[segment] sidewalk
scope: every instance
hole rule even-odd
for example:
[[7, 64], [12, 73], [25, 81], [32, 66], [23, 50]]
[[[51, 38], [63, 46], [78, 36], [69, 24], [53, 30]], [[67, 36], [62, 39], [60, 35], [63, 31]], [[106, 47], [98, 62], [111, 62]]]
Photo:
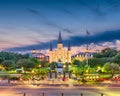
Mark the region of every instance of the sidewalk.
[[92, 82], [89, 82], [85, 83], [74, 81], [76, 80], [69, 79], [69, 81], [67, 80], [68, 81], [63, 81], [59, 80], [61, 81], [56, 80], [52, 81], [54, 80], [47, 80], [33, 81], [28, 81], [16, 82], [18, 81], [12, 82], [11, 80], [11, 83], [0, 82], [0, 86], [13, 86], [26, 85], [26, 86], [28, 85], [32, 86], [30, 85], [35, 86], [52, 87], [62, 87], [60, 86], [68, 88], [66, 87], [98, 87], [96, 86], [101, 87], [119, 87], [120, 89], [120, 80], [119, 82], [105, 81], [100, 83], [96, 83], [92, 84]]

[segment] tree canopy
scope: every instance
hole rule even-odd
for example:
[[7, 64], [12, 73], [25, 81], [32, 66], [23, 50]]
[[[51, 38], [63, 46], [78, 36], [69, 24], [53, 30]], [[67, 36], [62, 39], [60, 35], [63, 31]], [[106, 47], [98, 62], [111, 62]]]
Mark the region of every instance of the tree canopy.
[[94, 57], [97, 58], [110, 57], [112, 57], [116, 56], [117, 52], [115, 49], [107, 48], [104, 49], [100, 52], [102, 53], [96, 53], [95, 52]]
[[35, 66], [35, 62], [32, 61], [28, 59], [21, 59], [17, 61], [17, 66], [21, 68], [22, 68], [22, 67], [26, 70], [30, 68], [34, 68]]
[[104, 64], [103, 68], [105, 72], [110, 72], [112, 75], [113, 76], [115, 72], [120, 70], [120, 68], [118, 64], [106, 62], [108, 63]]

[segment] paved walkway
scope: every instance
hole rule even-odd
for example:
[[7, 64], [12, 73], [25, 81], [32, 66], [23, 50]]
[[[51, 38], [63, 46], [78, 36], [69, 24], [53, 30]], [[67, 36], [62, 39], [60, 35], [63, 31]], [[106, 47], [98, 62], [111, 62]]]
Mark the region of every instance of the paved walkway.
[[73, 87], [71, 86], [78, 87], [89, 87], [98, 86], [102, 87], [100, 86], [109, 87], [120, 87], [120, 81], [116, 82], [117, 81], [106, 81], [99, 83], [95, 83], [94, 81], [94, 84], [90, 82], [88, 82], [85, 84], [81, 83], [83, 82], [78, 82], [74, 80], [70, 79], [69, 78], [69, 82], [68, 80], [66, 81], [60, 81], [56, 80], [52, 81], [54, 80], [48, 80], [50, 81], [46, 80], [34, 81], [24, 81], [20, 82], [14, 81], [15, 82], [11, 81], [10, 85], [6, 80], [4, 80], [0, 82], [0, 86], [12, 86], [25, 85], [40, 86], [44, 86], [44, 87], [48, 86], [53, 87], [51, 86], [57, 87], [61, 86], [68, 87]]

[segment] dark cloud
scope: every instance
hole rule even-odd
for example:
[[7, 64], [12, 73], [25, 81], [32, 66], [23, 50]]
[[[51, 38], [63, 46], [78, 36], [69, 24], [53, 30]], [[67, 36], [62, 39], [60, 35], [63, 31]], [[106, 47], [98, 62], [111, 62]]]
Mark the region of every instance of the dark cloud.
[[71, 37], [69, 41], [73, 43], [72, 44], [73, 46], [80, 45], [86, 43], [95, 43], [106, 42], [110, 42], [115, 40], [120, 39], [120, 35], [119, 37], [120, 33], [120, 30], [115, 30], [117, 31], [107, 31], [94, 35], [88, 37], [88, 40], [86, 36], [85, 37], [75, 36]]
[[64, 8], [60, 8], [60, 11], [71, 16], [75, 15], [70, 11], [69, 10]]
[[28, 12], [33, 13], [31, 14], [35, 15], [39, 17], [38, 19], [40, 19], [44, 24], [54, 28], [58, 28], [56, 29], [64, 31], [68, 33], [73, 33], [69, 28], [65, 28], [50, 20], [44, 15], [38, 11], [34, 9], [28, 9]]
[[7, 49], [9, 51], [25, 51], [35, 49], [41, 50], [44, 49], [48, 49], [50, 45], [50, 42], [52, 42], [53, 46], [54, 49], [56, 47], [54, 46], [56, 42], [56, 40], [54, 40], [49, 42], [44, 43], [40, 43], [33, 45], [26, 46], [20, 47], [18, 47]]
[[120, 3], [120, 0], [75, 0], [79, 5], [85, 7], [83, 8], [87, 8], [88, 11], [89, 9], [92, 13], [94, 15], [98, 17], [102, 17], [103, 18], [104, 17], [105, 18], [107, 14], [108, 16], [109, 11], [110, 12], [120, 11], [120, 5], [119, 7]]
[[28, 11], [38, 16], [42, 16], [40, 17], [44, 18], [44, 16], [40, 14], [41, 13], [37, 11], [32, 9], [28, 9]]
[[57, 9], [56, 10], [61, 12], [63, 14], [68, 16], [69, 17], [70, 17], [75, 20], [78, 20], [78, 18], [76, 14], [72, 11], [71, 11], [69, 7], [63, 8], [65, 7], [60, 7]]
[[[102, 16], [102, 17], [106, 15], [106, 13], [103, 9], [102, 7], [104, 6], [100, 4], [102, 3], [99, 3], [100, 2], [97, 0], [98, 1], [94, 0], [91, 0], [93, 1], [87, 0], [75, 0], [79, 3], [77, 4], [81, 4], [79, 5], [82, 6], [86, 8], [91, 11], [94, 15], [98, 16]], [[97, 2], [98, 2], [97, 4], [96, 2]], [[93, 2], [94, 2], [94, 3], [93, 4]]]
[[[120, 38], [120, 30], [115, 30], [117, 31], [108, 31], [104, 32], [94, 35], [88, 37], [88, 38], [87, 40], [87, 36], [82, 37], [80, 36], [72, 36], [68, 39], [64, 40], [63, 41], [64, 46], [67, 46], [69, 42], [71, 45], [72, 46], [78, 46], [88, 43], [95, 43], [96, 44], [104, 42], [111, 42], [115, 40], [119, 40]], [[12, 51], [16, 50], [21, 51], [28, 50], [37, 49], [41, 50], [42, 49], [48, 49], [50, 44], [50, 42], [52, 42], [53, 48], [56, 48], [57, 40], [54, 40], [52, 41], [44, 43], [41, 43], [34, 45], [21, 47], [8, 49], [8, 50], [12, 50]]]
[[120, 6], [120, 0], [106, 0], [107, 3], [109, 8], [115, 11], [118, 11], [120, 8], [119, 4]]

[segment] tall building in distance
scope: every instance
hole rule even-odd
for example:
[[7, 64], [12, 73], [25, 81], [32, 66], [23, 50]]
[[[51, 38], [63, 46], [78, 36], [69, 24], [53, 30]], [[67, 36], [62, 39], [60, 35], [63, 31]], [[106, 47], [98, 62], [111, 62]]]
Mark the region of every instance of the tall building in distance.
[[67, 63], [71, 63], [71, 51], [70, 44], [68, 44], [68, 48], [66, 51], [63, 47], [62, 41], [61, 32], [59, 32], [58, 40], [57, 49], [55, 50], [52, 49], [52, 44], [50, 44], [49, 57], [49, 62], [51, 63], [52, 62], [56, 62]]

